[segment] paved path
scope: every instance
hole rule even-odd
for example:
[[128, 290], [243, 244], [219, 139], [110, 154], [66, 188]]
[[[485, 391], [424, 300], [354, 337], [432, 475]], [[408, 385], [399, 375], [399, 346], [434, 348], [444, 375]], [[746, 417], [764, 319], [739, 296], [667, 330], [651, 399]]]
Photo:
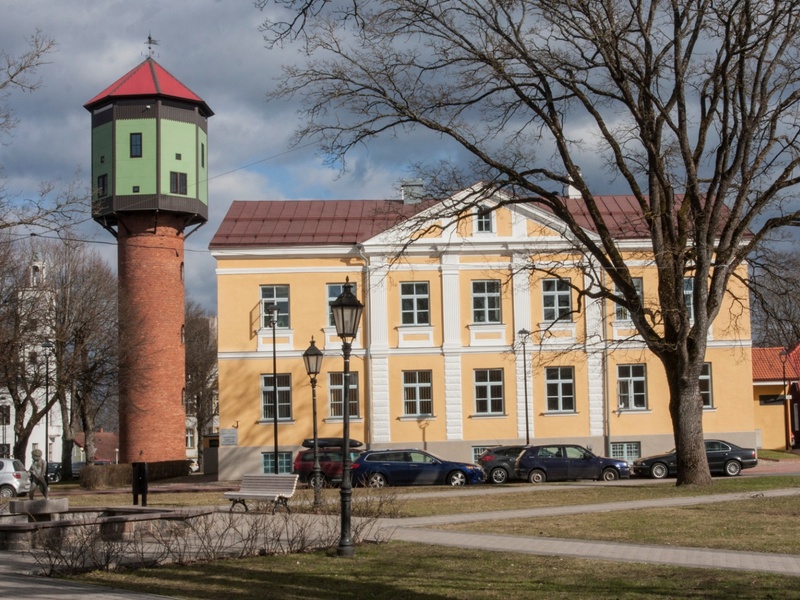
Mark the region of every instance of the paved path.
[[[639, 508], [708, 504], [745, 499], [750, 497], [800, 495], [799, 488], [741, 494], [723, 494], [697, 497], [536, 508], [390, 520], [381, 522], [381, 526], [391, 532], [392, 539], [437, 545], [470, 548], [487, 551], [511, 552], [617, 561], [774, 573], [800, 577], [800, 555], [791, 555], [624, 543], [469, 533], [436, 529], [439, 525], [506, 519], [554, 516], [591, 512], [630, 511]], [[30, 575], [36, 570], [36, 562], [28, 555], [17, 552], [0, 552], [0, 598], [24, 598], [32, 600], [66, 600], [92, 598], [102, 598], [110, 600], [164, 600], [165, 596], [142, 594]], [[531, 488], [524, 486], [478, 486], [461, 489], [415, 493], [414, 498], [480, 494], [487, 495], [532, 492]], [[800, 460], [797, 465], [766, 464], [745, 474], [800, 474]], [[610, 485], [639, 485], [637, 479], [626, 482], [616, 482]], [[593, 486], [610, 484], [587, 482], [579, 485]], [[208, 486], [218, 490], [225, 481]], [[195, 491], [198, 486], [186, 486], [186, 491]]]

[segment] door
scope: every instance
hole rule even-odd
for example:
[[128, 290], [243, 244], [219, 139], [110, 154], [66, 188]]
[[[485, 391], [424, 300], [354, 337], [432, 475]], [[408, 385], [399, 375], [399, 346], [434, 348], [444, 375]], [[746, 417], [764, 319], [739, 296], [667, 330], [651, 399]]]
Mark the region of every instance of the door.
[[410, 451], [408, 454], [408, 467], [407, 471], [408, 481], [409, 485], [432, 485], [437, 483], [440, 476], [441, 465], [435, 458], [425, 453], [418, 451]]
[[532, 468], [541, 468], [546, 472], [548, 481], [565, 480], [569, 478], [568, 461], [564, 452], [564, 446], [544, 446], [539, 449], [536, 460]]
[[568, 479], [595, 479], [599, 478], [598, 467], [593, 455], [580, 446], [568, 445], [564, 447], [568, 465]]

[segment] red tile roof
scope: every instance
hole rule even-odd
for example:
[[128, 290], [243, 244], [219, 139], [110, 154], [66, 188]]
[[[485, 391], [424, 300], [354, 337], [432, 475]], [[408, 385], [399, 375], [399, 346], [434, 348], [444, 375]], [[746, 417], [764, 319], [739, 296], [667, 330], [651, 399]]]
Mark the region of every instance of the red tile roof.
[[[96, 450], [94, 458], [97, 460], [115, 462], [117, 455], [117, 451], [119, 447], [119, 439], [117, 434], [113, 432], [107, 432], [102, 429], [94, 433], [94, 439]], [[75, 443], [79, 448], [84, 448], [85, 442], [85, 434], [82, 432], [76, 432], [74, 438]]]
[[210, 244], [210, 248], [241, 247], [265, 247], [307, 245], [333, 245], [361, 243], [401, 222], [424, 208], [426, 204], [407, 204], [394, 200], [296, 200], [292, 201], [234, 201]]
[[[263, 247], [360, 243], [386, 230], [423, 209], [432, 206], [435, 202], [406, 205], [398, 200], [296, 200], [292, 201], [236, 201], [232, 205], [210, 244], [211, 249], [230, 247]], [[595, 196], [599, 209], [603, 213], [612, 236], [618, 239], [650, 239], [649, 231], [635, 196], [629, 195]], [[580, 226], [594, 232], [595, 227], [582, 199], [565, 198], [564, 201]], [[534, 205], [543, 210], [551, 212], [546, 206]]]
[[84, 105], [86, 109], [91, 111], [95, 106], [108, 100], [126, 97], [137, 97], [160, 96], [193, 102], [201, 106], [206, 116], [213, 116], [213, 112], [202, 99], [168, 72], [151, 57], [149, 57], [121, 78], [97, 95]]
[[[780, 354], [785, 349], [780, 347], [770, 347], [766, 348], [752, 348], [752, 369], [754, 381], [781, 381], [784, 375], [783, 364]], [[788, 381], [794, 381], [798, 379], [798, 374], [792, 361], [791, 357], [787, 357], [785, 374]]]

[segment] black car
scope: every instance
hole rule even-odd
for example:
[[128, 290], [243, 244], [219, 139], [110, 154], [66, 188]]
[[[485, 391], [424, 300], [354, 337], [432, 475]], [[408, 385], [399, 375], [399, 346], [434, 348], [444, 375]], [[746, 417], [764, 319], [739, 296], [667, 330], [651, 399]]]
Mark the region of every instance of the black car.
[[375, 450], [363, 452], [352, 464], [352, 477], [354, 483], [375, 488], [391, 485], [446, 485], [457, 486], [482, 483], [485, 479], [485, 474], [482, 468], [475, 464], [444, 460], [422, 450], [412, 449]]
[[505, 483], [510, 479], [516, 478], [515, 462], [520, 453], [527, 447], [523, 445], [507, 445], [505, 446], [498, 446], [486, 449], [478, 458], [477, 462], [483, 469], [487, 475], [487, 481], [498, 484]]
[[586, 479], [610, 481], [630, 477], [630, 467], [626, 461], [610, 458], [598, 457], [582, 446], [567, 444], [551, 444], [526, 447], [516, 460], [516, 472], [518, 477], [533, 483], [542, 483], [546, 481], [557, 481]]
[[[750, 448], [743, 448], [729, 442], [721, 440], [705, 440], [705, 446], [710, 472], [732, 476], [739, 475], [743, 469], [753, 468], [758, 465], [757, 450]], [[661, 479], [671, 476], [677, 475], [677, 462], [675, 449], [666, 453], [638, 459], [633, 462], [633, 474], [640, 476], [645, 476], [656, 479]]]
[[62, 463], [58, 462], [48, 462], [46, 469], [46, 478], [49, 483], [57, 483], [61, 481], [63, 476], [62, 469]]

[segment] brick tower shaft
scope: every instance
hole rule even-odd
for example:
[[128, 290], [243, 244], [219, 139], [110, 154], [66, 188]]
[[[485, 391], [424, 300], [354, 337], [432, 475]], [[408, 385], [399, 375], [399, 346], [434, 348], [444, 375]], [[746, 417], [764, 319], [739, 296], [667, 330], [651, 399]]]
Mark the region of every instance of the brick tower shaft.
[[118, 241], [120, 345], [120, 462], [181, 460], [185, 458], [185, 415], [183, 395], [185, 377], [183, 256], [184, 252], [183, 216], [166, 213], [132, 213], [120, 218]]

